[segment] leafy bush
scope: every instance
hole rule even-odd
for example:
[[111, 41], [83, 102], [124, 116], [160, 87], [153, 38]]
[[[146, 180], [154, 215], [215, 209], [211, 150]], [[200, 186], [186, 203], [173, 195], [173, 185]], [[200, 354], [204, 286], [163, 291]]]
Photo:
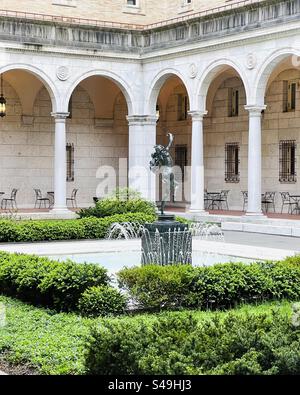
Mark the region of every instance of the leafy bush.
[[91, 374], [134, 374], [139, 375], [150, 374], [154, 375], [213, 374], [241, 374], [245, 375], [258, 374], [300, 374], [300, 330], [292, 325], [290, 316], [274, 310], [272, 314], [262, 313], [257, 314], [248, 312], [242, 314], [233, 311], [225, 315], [218, 313], [201, 320], [196, 319], [195, 315], [187, 312], [173, 313], [166, 313], [156, 316], [142, 316], [133, 318], [107, 319], [103, 321], [101, 325], [93, 325], [87, 345], [86, 364], [87, 372]]
[[112, 315], [118, 315], [123, 314], [126, 306], [126, 297], [120, 293], [117, 289], [107, 286], [90, 287], [83, 293], [79, 301], [79, 311], [83, 316], [92, 317]]
[[173, 266], [158, 266], [152, 265], [133, 268], [125, 268], [117, 274], [120, 286], [126, 290], [141, 308], [150, 310], [182, 307], [195, 308], [225, 308], [234, 306], [239, 303], [277, 299], [284, 299], [295, 300], [300, 297], [300, 266], [288, 260], [280, 262], [253, 263], [249, 265], [241, 263], [218, 264], [210, 267], [195, 267], [183, 265]]
[[26, 220], [22, 221], [0, 220], [0, 242], [31, 242], [40, 241], [63, 240], [96, 239], [104, 238], [111, 225], [116, 222], [132, 222], [142, 224], [146, 222], [153, 222], [155, 218], [154, 215], [148, 215], [144, 213], [126, 213], [128, 214], [116, 215], [104, 218], [87, 218], [71, 220]]
[[88, 264], [78, 264], [71, 261], [64, 262], [52, 261], [48, 259], [29, 255], [11, 254], [0, 252], [0, 293], [16, 297], [35, 304], [41, 304], [61, 310], [69, 311], [77, 308], [79, 298], [84, 291], [91, 286], [106, 285], [109, 279], [106, 270], [98, 265]]
[[155, 203], [142, 198], [138, 192], [125, 188], [117, 190], [113, 195], [104, 199], [100, 200], [92, 207], [86, 209], [82, 209], [79, 211], [79, 215], [81, 218], [94, 217], [101, 218], [118, 214], [135, 213], [145, 213], [143, 214], [154, 216], [156, 212], [156, 208]]

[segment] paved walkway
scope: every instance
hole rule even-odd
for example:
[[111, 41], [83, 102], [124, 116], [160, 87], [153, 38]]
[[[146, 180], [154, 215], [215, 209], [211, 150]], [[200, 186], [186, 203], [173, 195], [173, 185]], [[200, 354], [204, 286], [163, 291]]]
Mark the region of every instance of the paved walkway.
[[231, 243], [251, 246], [264, 247], [279, 249], [299, 251], [300, 253], [300, 245], [299, 238], [285, 236], [281, 236], [262, 234], [242, 232], [230, 231], [224, 231], [224, 234], [226, 243]]

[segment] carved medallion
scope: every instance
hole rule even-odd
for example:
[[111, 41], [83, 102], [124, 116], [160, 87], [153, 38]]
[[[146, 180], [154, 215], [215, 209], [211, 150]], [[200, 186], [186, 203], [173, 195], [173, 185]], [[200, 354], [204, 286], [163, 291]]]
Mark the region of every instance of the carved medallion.
[[198, 73], [198, 69], [195, 63], [193, 63], [189, 65], [189, 75], [191, 79], [192, 77], [192, 79], [196, 77]]
[[57, 70], [56, 74], [58, 79], [62, 81], [66, 81], [69, 78], [70, 74], [69, 69], [65, 66], [61, 66], [57, 68]]
[[250, 70], [255, 68], [257, 62], [256, 55], [253, 53], [249, 53], [247, 56], [246, 63], [246, 67]]

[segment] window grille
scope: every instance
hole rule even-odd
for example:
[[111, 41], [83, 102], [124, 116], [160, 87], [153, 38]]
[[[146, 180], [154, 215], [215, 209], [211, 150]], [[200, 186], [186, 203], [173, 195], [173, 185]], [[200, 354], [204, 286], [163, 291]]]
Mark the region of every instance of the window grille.
[[282, 183], [292, 183], [296, 182], [296, 140], [284, 140], [280, 141], [279, 148], [279, 181]]
[[225, 181], [227, 182], [234, 183], [238, 183], [240, 180], [239, 166], [240, 162], [239, 155], [239, 143], [227, 143], [225, 146]]
[[66, 178], [67, 182], [73, 182], [74, 180], [74, 144], [70, 144], [68, 143], [66, 147], [67, 165], [67, 174]]

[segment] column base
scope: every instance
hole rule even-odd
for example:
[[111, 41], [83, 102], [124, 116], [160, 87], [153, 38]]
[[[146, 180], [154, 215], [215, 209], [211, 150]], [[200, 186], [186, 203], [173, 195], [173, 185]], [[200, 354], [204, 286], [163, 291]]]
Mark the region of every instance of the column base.
[[188, 213], [193, 214], [201, 215], [205, 216], [204, 215], [208, 216], [210, 215], [208, 211], [203, 210], [194, 208], [190, 208], [189, 210], [188, 208]]
[[73, 219], [77, 218], [77, 214], [75, 212], [71, 211], [66, 207], [60, 208], [56, 208], [54, 207], [49, 213], [51, 216], [52, 217], [59, 219]]
[[267, 216], [262, 212], [246, 212], [245, 216], [248, 217], [257, 217], [262, 218]]

